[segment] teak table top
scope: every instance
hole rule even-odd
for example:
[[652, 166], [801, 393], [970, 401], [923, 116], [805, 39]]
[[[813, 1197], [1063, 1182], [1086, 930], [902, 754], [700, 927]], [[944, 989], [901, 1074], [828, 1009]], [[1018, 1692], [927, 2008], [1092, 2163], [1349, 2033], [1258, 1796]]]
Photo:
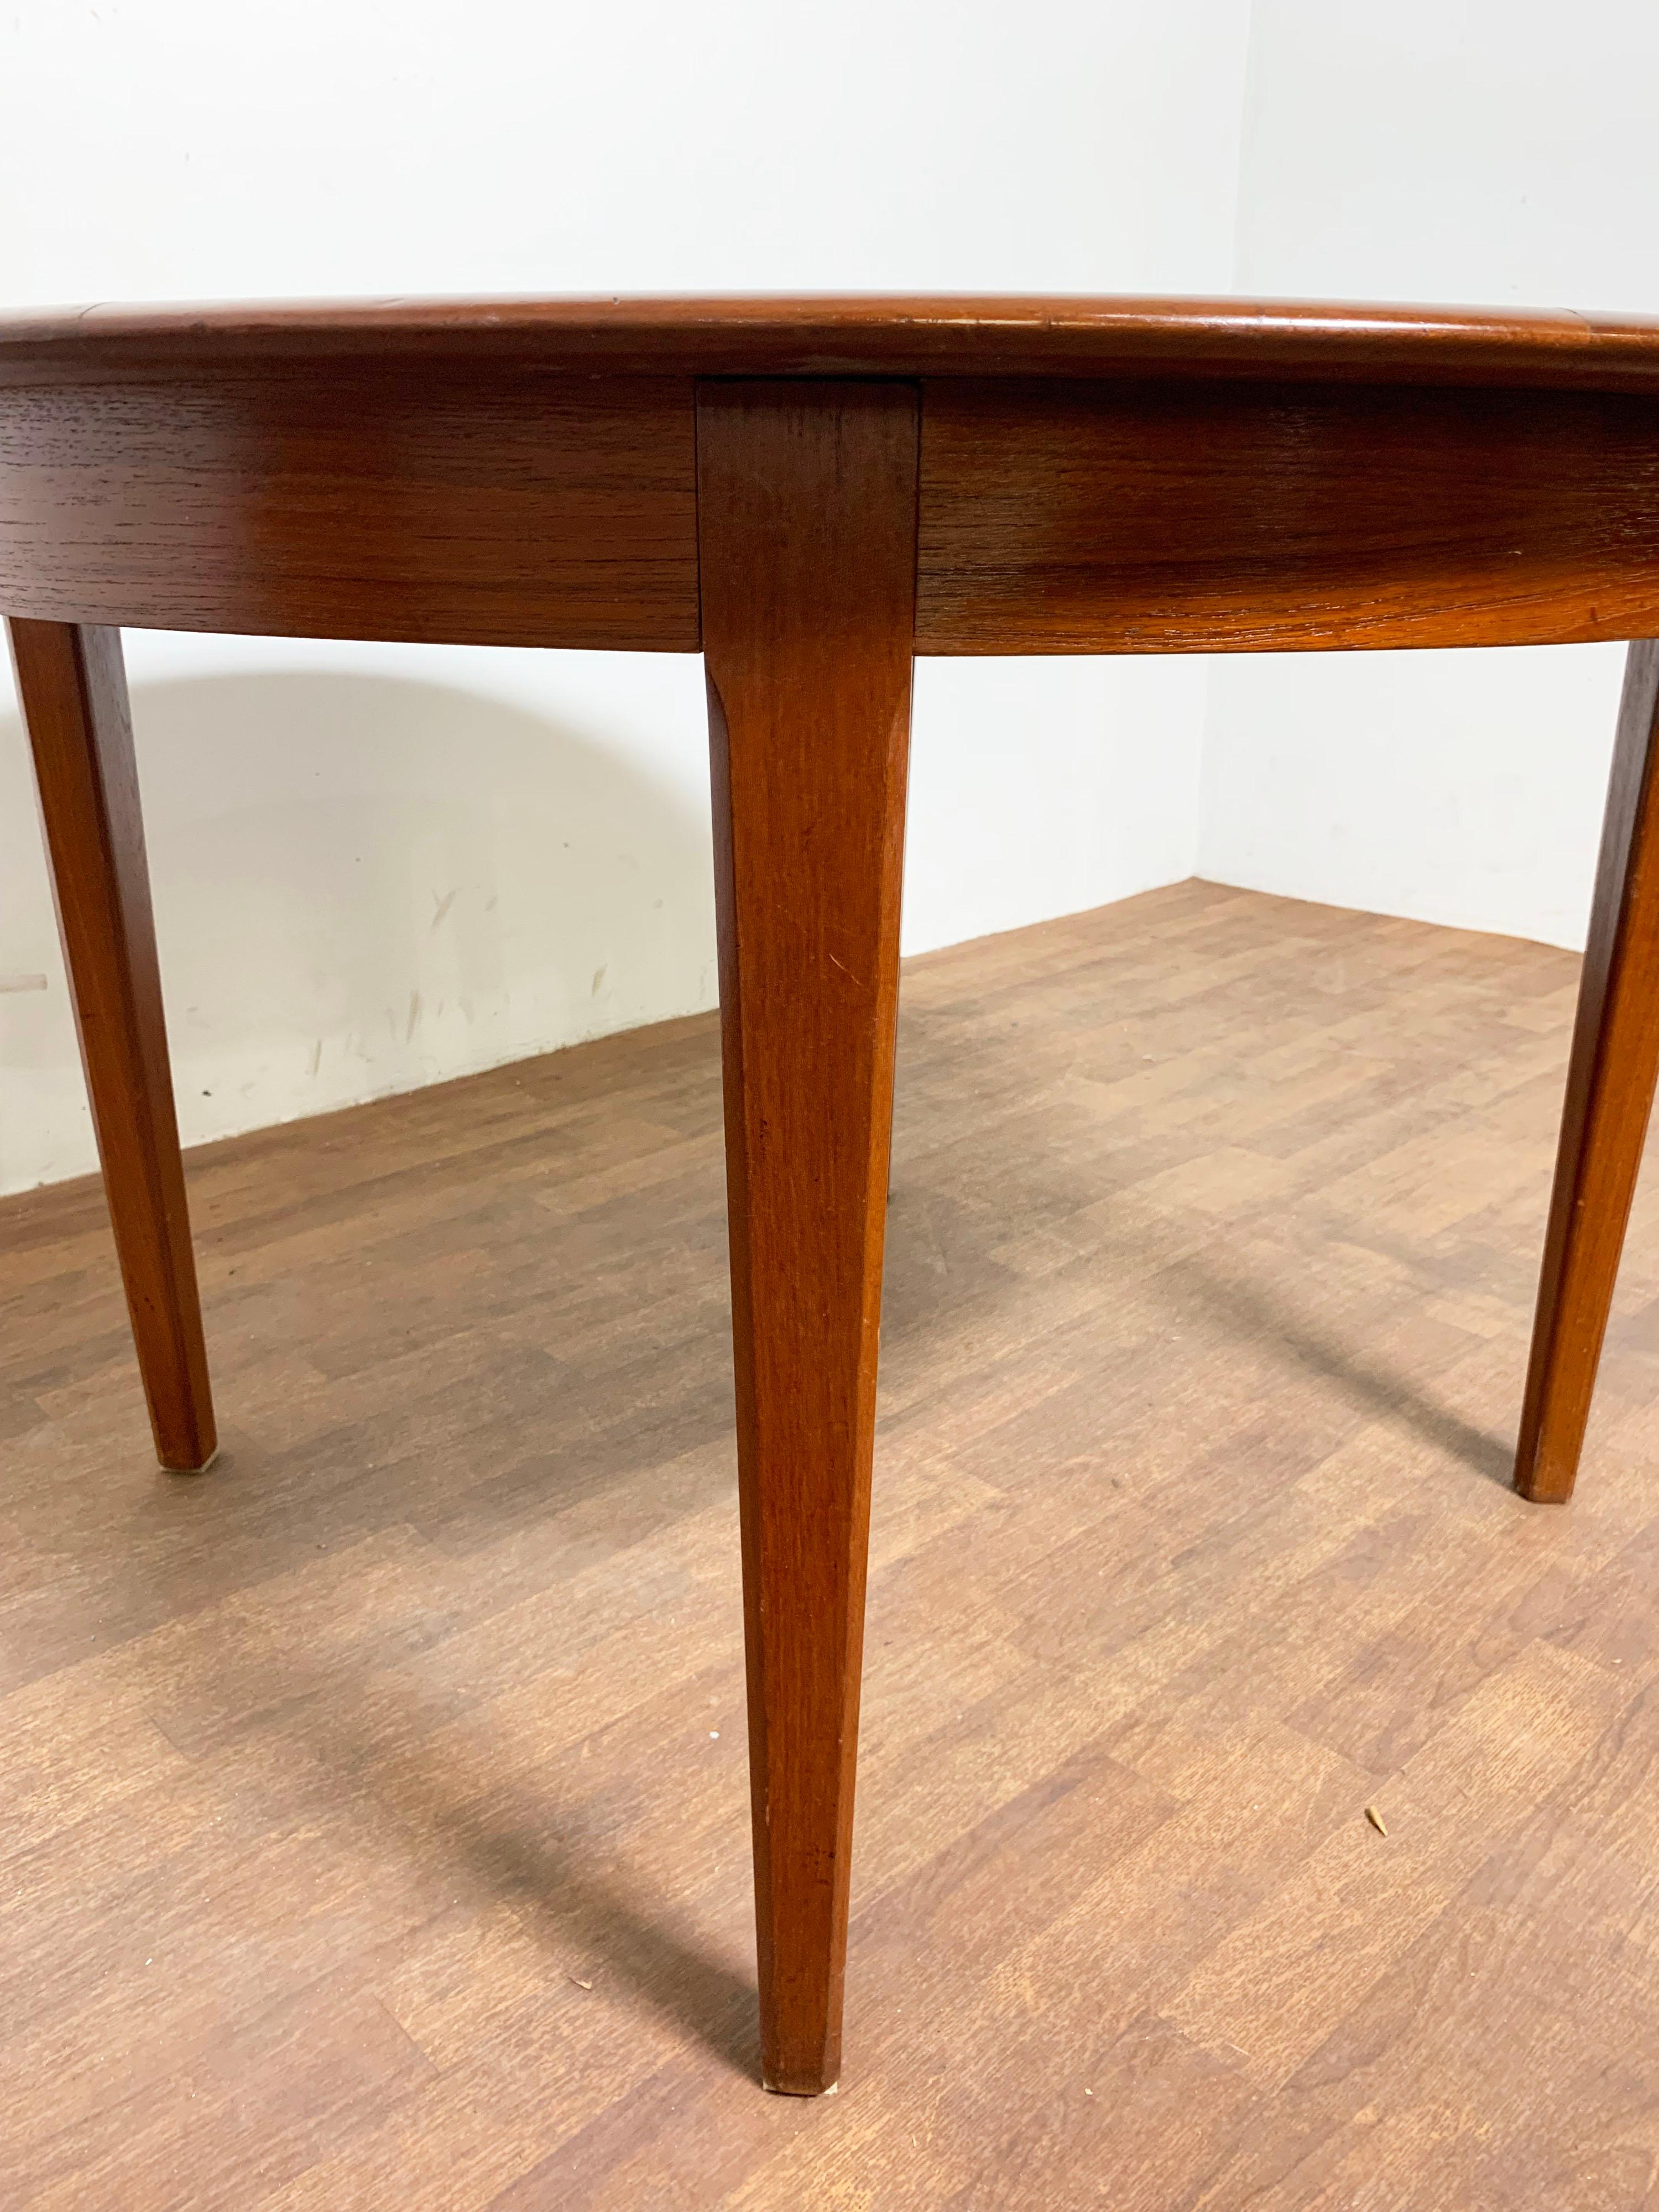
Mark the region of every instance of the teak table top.
[[595, 295], [147, 306], [110, 304], [0, 315], [0, 383], [29, 383], [129, 371], [192, 372], [226, 365], [371, 359], [380, 363], [487, 358], [552, 372], [703, 375], [1127, 377], [1174, 375], [1309, 378], [1607, 390], [1647, 389], [1659, 384], [1659, 320], [1595, 313], [1290, 301], [1113, 296], [830, 295], [744, 296]]
[[0, 603], [14, 616], [228, 632], [690, 652], [703, 644], [697, 533], [697, 392], [736, 379], [905, 383], [919, 392], [914, 650], [923, 654], [1166, 652], [1562, 642], [1659, 632], [1659, 323], [1560, 314], [1195, 301], [893, 298], [532, 300], [89, 309], [0, 317]]

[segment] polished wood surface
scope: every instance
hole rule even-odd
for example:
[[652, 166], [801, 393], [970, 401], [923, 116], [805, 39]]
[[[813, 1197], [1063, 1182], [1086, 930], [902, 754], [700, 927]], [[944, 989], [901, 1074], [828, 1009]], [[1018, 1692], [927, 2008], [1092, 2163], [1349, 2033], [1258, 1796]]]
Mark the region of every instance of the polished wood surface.
[[960, 382], [939, 379], [925, 392], [917, 651], [923, 653], [1123, 653], [1497, 645], [1624, 639], [1659, 628], [1659, 410], [1651, 398], [1605, 393], [1201, 382]]
[[147, 307], [115, 304], [0, 314], [0, 385], [225, 372], [226, 365], [387, 362], [530, 364], [543, 374], [708, 376], [1203, 376], [1645, 390], [1659, 388], [1659, 319], [1580, 312], [1229, 298], [891, 295], [502, 297]]
[[1516, 1461], [1516, 1486], [1536, 1501], [1565, 1501], [1573, 1489], [1659, 1072], [1659, 641], [1633, 644], [1629, 656], [1572, 1049]]
[[164, 1469], [199, 1472], [214, 1458], [216, 1442], [168, 1056], [133, 742], [118, 633], [110, 629], [15, 620], [8, 626], [17, 685], [27, 726], [61, 938], [92, 1116], [156, 1454]]
[[[979, 380], [941, 375], [923, 383], [916, 650], [921, 653], [1152, 652], [1565, 642], [1659, 631], [1659, 385], [1650, 393], [1175, 380]], [[324, 356], [299, 377], [222, 360], [218, 372], [10, 388], [0, 406], [0, 608], [38, 618], [232, 632], [670, 651], [699, 647], [693, 383], [688, 377], [537, 375], [519, 362], [363, 363]]]
[[[708, 652], [711, 675], [732, 1138], [737, 1364], [753, 1685], [765, 2063], [775, 2086], [811, 2090], [835, 2078], [848, 1862], [902, 807], [902, 721], [911, 654], [1532, 643], [1659, 633], [1659, 325], [1574, 315], [1191, 301], [814, 300], [461, 302], [85, 312], [12, 319], [0, 327], [0, 609], [90, 654], [85, 623]], [[1651, 1092], [1658, 940], [1629, 733], [1614, 787], [1519, 1479], [1531, 1496], [1565, 1495]], [[173, 1335], [196, 1426], [163, 1448], [191, 1465], [212, 1440], [186, 1303], [176, 1141], [159, 1100], [160, 1002], [144, 982], [125, 1052], [145, 1193], [111, 1188], [118, 1216], [166, 1239]], [[118, 855], [93, 800], [62, 797], [58, 886], [83, 878], [105, 941], [86, 960], [143, 980], [148, 910], [135, 809]], [[76, 684], [62, 674], [25, 701], [37, 745], [52, 753]]]
[[698, 639], [692, 394], [689, 385], [647, 379], [554, 388], [522, 374], [398, 376], [348, 374], [12, 390], [0, 398], [0, 612], [170, 629], [494, 644], [696, 651]]
[[705, 386], [696, 422], [705, 653], [711, 726], [739, 1480], [741, 1499], [763, 2079], [775, 2090], [816, 2094], [839, 2075], [893, 1066], [916, 563], [917, 395], [909, 385], [769, 382]]
[[1620, 2212], [1642, 2202], [1659, 2146], [1651, 1874], [1659, 1729], [1659, 1176], [1640, 1188], [1593, 1422], [1594, 1474], [1565, 1512], [1531, 1509], [1504, 1488], [1579, 963], [1562, 951], [1193, 884], [906, 964], [888, 1260], [845, 2075], [830, 2100], [759, 2094], [717, 1030], [706, 1016], [191, 1152], [188, 1163], [227, 1443], [206, 1482], [154, 1476], [96, 1182], [0, 1200], [0, 2199], [10, 2212], [820, 2212], [1098, 2211]]

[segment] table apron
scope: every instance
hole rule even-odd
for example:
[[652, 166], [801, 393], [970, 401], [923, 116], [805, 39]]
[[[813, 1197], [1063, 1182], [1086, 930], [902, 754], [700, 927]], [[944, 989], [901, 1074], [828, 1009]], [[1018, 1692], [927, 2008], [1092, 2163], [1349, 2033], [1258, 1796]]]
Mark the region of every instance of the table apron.
[[[1163, 378], [1147, 380], [939, 378], [922, 385], [915, 651], [940, 655], [1316, 649], [1569, 642], [1659, 632], [1659, 398], [1632, 392]], [[385, 370], [327, 363], [298, 371], [23, 386], [0, 392], [0, 614], [191, 631], [696, 652], [701, 644], [694, 380], [686, 377], [554, 375], [491, 363]]]

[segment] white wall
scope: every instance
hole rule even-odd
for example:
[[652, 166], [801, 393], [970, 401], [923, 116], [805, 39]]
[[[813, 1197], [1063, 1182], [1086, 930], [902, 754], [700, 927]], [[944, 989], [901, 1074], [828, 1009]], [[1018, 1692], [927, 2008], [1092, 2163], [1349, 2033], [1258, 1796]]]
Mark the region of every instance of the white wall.
[[[1659, 139], [1650, 112], [1659, 69], [1659, 9], [1644, 0], [1255, 0], [1248, 70], [1236, 288], [1249, 294], [1659, 310]], [[1358, 907], [1582, 945], [1624, 649], [1600, 647], [1479, 653], [1242, 658], [1215, 666], [1205, 756], [1198, 872], [1216, 879]]]
[[[1249, 0], [1031, 0], [1012, 20], [1002, 0], [732, 0], [715, 9], [672, 1], [300, 0], [256, 10], [207, 0], [53, 0], [0, 22], [0, 302], [487, 290], [857, 288], [1218, 289], [1228, 282]], [[186, 1142], [330, 1107], [709, 1004], [714, 997], [706, 750], [700, 668], [694, 660], [130, 635], [127, 641], [168, 1010]], [[906, 939], [912, 950], [1086, 907], [1192, 872], [1205, 682], [1196, 664], [981, 663], [920, 670]], [[0, 993], [0, 1189], [82, 1171], [94, 1161], [17, 718], [0, 694], [0, 980], [45, 975], [46, 989]]]
[[[1208, 290], [1659, 308], [1659, 139], [1648, 121], [1659, 15], [1646, 0], [1038, 0], [1012, 15], [1000, 0], [852, 0], [800, 6], [619, 0], [607, 9], [517, 0], [290, 0], [282, 9], [227, 9], [207, 0], [56, 0], [0, 21], [0, 302], [488, 289], [856, 288]], [[326, 1108], [709, 1003], [713, 994], [705, 735], [694, 661], [136, 635], [128, 639], [166, 981], [187, 1141]], [[906, 939], [911, 950], [1089, 906], [1188, 874], [1572, 945], [1581, 942], [1618, 683], [1616, 647], [1521, 653], [1288, 656], [1224, 661], [923, 663], [919, 672]], [[85, 1170], [93, 1158], [17, 718], [0, 688], [0, 985], [45, 975], [45, 990], [0, 990], [0, 1190]]]

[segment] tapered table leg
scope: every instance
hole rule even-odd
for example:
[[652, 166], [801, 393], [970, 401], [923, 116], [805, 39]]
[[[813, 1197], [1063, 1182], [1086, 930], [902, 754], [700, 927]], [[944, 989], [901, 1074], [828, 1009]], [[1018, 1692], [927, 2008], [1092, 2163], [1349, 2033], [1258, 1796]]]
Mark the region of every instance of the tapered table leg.
[[9, 624], [20, 695], [31, 743], [59, 924], [106, 1194], [159, 1461], [169, 1470], [199, 1471], [213, 1458], [216, 1444], [166, 1038], [131, 732], [118, 632], [111, 629], [17, 619]]
[[1659, 641], [1643, 641], [1630, 649], [1574, 1036], [1516, 1461], [1516, 1486], [1530, 1499], [1559, 1503], [1571, 1495], [1659, 1070]]
[[892, 1075], [915, 594], [918, 398], [906, 385], [706, 384], [698, 397], [699, 507], [704, 642], [710, 708], [763, 2076], [774, 2090], [813, 2094], [838, 2075]]

